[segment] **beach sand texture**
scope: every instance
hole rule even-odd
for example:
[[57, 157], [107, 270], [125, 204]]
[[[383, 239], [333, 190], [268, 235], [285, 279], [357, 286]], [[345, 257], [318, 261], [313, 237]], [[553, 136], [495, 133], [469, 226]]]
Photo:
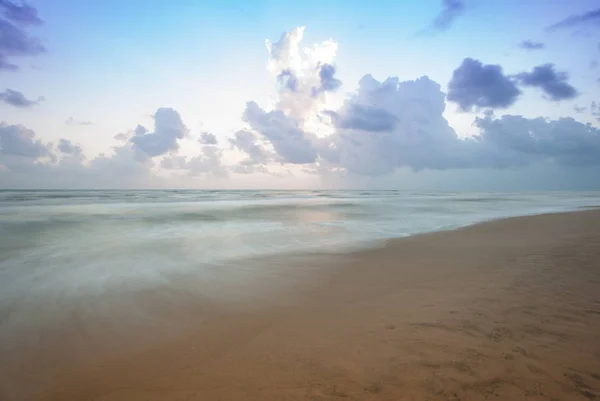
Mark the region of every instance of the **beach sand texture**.
[[145, 347], [134, 348], [132, 344], [144, 334], [126, 337], [118, 346], [102, 343], [115, 338], [104, 325], [79, 319], [50, 342], [40, 338], [36, 346], [8, 355], [0, 365], [0, 400], [92, 400], [96, 401], [221, 400], [551, 400], [600, 400], [600, 210], [586, 211], [506, 219], [447, 232], [434, 233], [389, 241], [385, 248], [362, 251], [351, 254], [310, 258], [310, 263], [326, 273], [298, 281], [289, 291], [279, 292], [253, 305], [223, 306], [214, 301], [177, 309], [177, 319], [168, 318], [169, 325], [180, 323], [185, 329], [177, 330]]

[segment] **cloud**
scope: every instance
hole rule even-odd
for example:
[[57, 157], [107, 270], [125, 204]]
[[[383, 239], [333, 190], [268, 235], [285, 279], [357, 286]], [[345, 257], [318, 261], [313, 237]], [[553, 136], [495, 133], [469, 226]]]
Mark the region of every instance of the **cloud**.
[[350, 129], [368, 131], [374, 132], [389, 131], [393, 130], [398, 123], [398, 118], [385, 110], [373, 106], [350, 103], [346, 107], [341, 113], [330, 111], [324, 112], [331, 116], [336, 127], [346, 129]]
[[574, 109], [575, 112], [578, 113], [582, 113], [586, 111], [587, 107], [581, 107], [575, 106]]
[[243, 118], [250, 126], [254, 130], [265, 138], [273, 147], [275, 151], [283, 163], [301, 164], [313, 163], [316, 159], [317, 153], [311, 142], [310, 134], [303, 131], [296, 120], [291, 117], [287, 116], [280, 110], [275, 110], [267, 112], [260, 108], [256, 103], [251, 101], [247, 103]]
[[274, 155], [259, 144], [258, 139], [253, 132], [246, 130], [239, 130], [234, 135], [234, 137], [229, 139], [232, 146], [247, 154], [249, 158], [241, 162], [243, 166], [266, 164], [274, 158]]
[[9, 71], [14, 71], [18, 70], [18, 66], [7, 61], [5, 56], [1, 54], [0, 55], [0, 70]]
[[150, 157], [158, 156], [169, 152], [178, 150], [179, 146], [177, 139], [182, 139], [187, 133], [189, 129], [184, 125], [178, 112], [171, 108], [159, 108], [154, 115], [155, 127], [154, 132], [149, 132], [145, 127], [138, 125], [135, 130], [135, 135], [129, 139], [134, 147]]
[[525, 164], [549, 160], [564, 166], [577, 166], [600, 165], [600, 131], [589, 124], [580, 123], [571, 118], [561, 118], [557, 120], [547, 120], [541, 117], [529, 119], [522, 116], [506, 115], [498, 119], [494, 119], [490, 117], [476, 119], [474, 124], [480, 129], [480, 137], [483, 141], [494, 145], [505, 154], [511, 153]]
[[5, 103], [15, 107], [22, 108], [29, 108], [37, 105], [46, 98], [40, 97], [36, 100], [31, 100], [26, 98], [21, 92], [10, 89], [6, 89], [4, 92], [0, 92], [0, 100], [4, 101]]
[[[158, 109], [154, 115], [154, 127], [151, 131], [141, 125], [114, 137], [121, 142], [108, 153], [85, 159], [83, 148], [67, 139], [60, 139], [56, 146], [36, 139], [34, 132], [23, 126], [0, 124], [0, 186], [29, 186], [90, 187], [146, 187], [175, 186], [181, 183], [206, 183], [214, 177], [236, 179], [238, 174], [266, 174], [287, 177], [296, 174], [312, 179], [356, 179], [366, 183], [413, 171], [420, 171], [422, 176], [458, 176], [478, 171], [514, 170], [516, 175], [525, 168], [558, 171], [571, 168], [600, 168], [600, 131], [589, 124], [584, 124], [569, 118], [549, 119], [507, 115], [497, 118], [490, 109], [474, 120], [472, 136], [458, 136], [444, 116], [447, 101], [457, 102], [462, 109], [507, 107], [515, 102], [520, 93], [517, 83], [544, 88], [538, 72], [506, 76], [500, 66], [484, 64], [467, 58], [453, 74], [447, 97], [438, 83], [425, 76], [414, 80], [402, 81], [396, 77], [379, 80], [368, 74], [363, 76], [354, 92], [350, 93], [339, 108], [328, 104], [329, 89], [337, 89], [334, 67], [323, 69], [325, 65], [333, 66], [336, 46], [332, 41], [301, 48], [302, 29], [298, 28], [283, 35], [279, 42], [267, 46], [270, 51], [268, 65], [278, 92], [271, 104], [265, 108], [252, 101], [247, 103], [241, 119], [245, 127], [224, 141], [232, 146], [226, 150], [216, 146], [216, 136], [210, 133], [201, 133], [200, 151], [190, 157], [191, 146], [184, 155], [178, 153], [180, 140], [189, 132], [177, 111], [169, 108]], [[594, 102], [590, 108], [600, 116], [600, 107]], [[289, 86], [290, 76], [295, 78], [294, 91]], [[551, 69], [557, 81], [565, 77]], [[254, 178], [246, 175], [243, 182], [251, 182]], [[313, 88], [322, 88], [315, 96]]]
[[598, 103], [594, 101], [591, 102], [590, 111], [591, 115], [595, 117], [600, 117], [600, 103]]
[[166, 169], [185, 170], [192, 176], [203, 174], [212, 174], [219, 177], [223, 177], [227, 176], [227, 171], [222, 162], [222, 150], [215, 146], [204, 146], [200, 155], [190, 158], [189, 160], [182, 156], [176, 155], [171, 155], [164, 158], [161, 162], [161, 167]]
[[552, 31], [565, 28], [570, 28], [584, 24], [596, 22], [600, 22], [600, 9], [595, 9], [597, 10], [592, 10], [585, 13], [576, 15], [572, 15], [547, 27], [547, 31]]
[[522, 85], [526, 86], [539, 88], [554, 101], [557, 101], [575, 98], [578, 94], [577, 90], [570, 85], [567, 81], [569, 77], [567, 73], [555, 71], [554, 64], [543, 64], [545, 65], [535, 66], [531, 73], [525, 72], [515, 75]]
[[70, 140], [62, 139], [60, 139], [57, 147], [59, 151], [65, 154], [74, 155], [81, 155], [83, 151], [81, 147], [78, 145], [73, 144]]
[[286, 69], [282, 71], [281, 72], [277, 77], [278, 80], [283, 86], [284, 87], [293, 92], [297, 92], [298, 81], [296, 77], [293, 72], [288, 69]]
[[74, 119], [73, 117], [69, 117], [66, 121], [65, 119], [65, 124], [69, 126], [88, 126], [93, 125], [93, 122], [92, 122], [88, 120], [82, 120]]
[[216, 145], [217, 143], [217, 139], [215, 135], [211, 133], [207, 132], [203, 132], [199, 141], [201, 144], [210, 145]]
[[312, 116], [321, 108], [326, 99], [327, 93], [336, 89], [341, 85], [341, 81], [335, 78], [335, 68], [332, 64], [337, 50], [337, 44], [331, 40], [327, 40], [321, 43], [310, 46], [301, 46], [305, 27], [298, 27], [281, 35], [280, 40], [274, 43], [266, 39], [266, 44], [269, 55], [267, 70], [276, 78], [279, 85], [275, 107], [286, 115], [299, 121], [303, 121]]
[[501, 65], [484, 65], [480, 61], [470, 58], [466, 58], [458, 68], [454, 70], [452, 78], [448, 85], [448, 91], [447, 100], [458, 104], [461, 110], [465, 111], [469, 111], [475, 108], [507, 108], [513, 104], [521, 93], [514, 80], [504, 74]]
[[0, 10], [3, 14], [0, 18], [0, 69], [3, 70], [13, 71], [18, 69], [17, 65], [8, 60], [9, 57], [31, 56], [42, 53], [46, 50], [39, 39], [29, 36], [25, 29], [29, 26], [35, 25], [39, 25], [43, 22], [39, 17], [36, 9], [23, 3], [17, 4], [9, 0], [0, 0]]
[[443, 8], [439, 15], [435, 18], [432, 24], [433, 28], [439, 31], [444, 31], [450, 28], [456, 18], [463, 14], [465, 10], [465, 6], [463, 0], [442, 0], [442, 6]]
[[10, 125], [4, 122], [0, 122], [0, 154], [20, 156], [30, 158], [36, 158], [50, 155], [51, 153], [50, 146], [42, 143], [41, 141], [35, 139], [35, 133], [31, 130], [22, 125]]
[[519, 44], [519, 47], [526, 50], [540, 50], [545, 48], [545, 44], [540, 42], [534, 42], [529, 40], [525, 40]]
[[313, 87], [313, 96], [317, 96], [320, 92], [329, 92], [337, 90], [342, 84], [342, 82], [334, 77], [337, 68], [329, 64], [323, 64], [319, 69], [320, 87]]
[[0, 0], [0, 8], [4, 17], [16, 24], [21, 25], [39, 25], [43, 23], [37, 12], [37, 9], [28, 5], [24, 3], [16, 4], [9, 0]]
[[[366, 175], [378, 175], [390, 173], [401, 167], [408, 167], [416, 170], [428, 168], [439, 169], [460, 165], [462, 155], [469, 156], [466, 152], [467, 145], [458, 138], [443, 116], [445, 108], [445, 96], [438, 84], [426, 77], [411, 81], [400, 82], [398, 78], [392, 76], [381, 83], [370, 75], [366, 75], [360, 80], [358, 89], [337, 112], [337, 120], [335, 134], [319, 142], [319, 156], [335, 167], [341, 167], [355, 174]], [[340, 124], [339, 121], [352, 121], [354, 124]]]

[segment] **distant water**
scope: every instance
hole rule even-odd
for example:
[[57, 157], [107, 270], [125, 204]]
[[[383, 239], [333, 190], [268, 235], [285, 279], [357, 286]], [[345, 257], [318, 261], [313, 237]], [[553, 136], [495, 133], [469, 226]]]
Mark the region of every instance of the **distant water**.
[[142, 287], [157, 284], [168, 279], [170, 274], [197, 273], [200, 281], [207, 267], [251, 257], [291, 252], [316, 251], [337, 251], [383, 239], [458, 227], [502, 217], [572, 210], [587, 206], [600, 205], [600, 192], [540, 193], [453, 193], [386, 191], [245, 191], [145, 190], [141, 191], [0, 191], [0, 300], [24, 294], [41, 294], [45, 292], [82, 295], [105, 290], [115, 283]]

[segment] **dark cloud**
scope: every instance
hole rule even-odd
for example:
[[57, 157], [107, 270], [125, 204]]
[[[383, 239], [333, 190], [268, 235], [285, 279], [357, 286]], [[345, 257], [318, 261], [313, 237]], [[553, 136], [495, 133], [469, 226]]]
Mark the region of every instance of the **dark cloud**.
[[586, 111], [587, 109], [587, 107], [579, 107], [575, 106], [574, 109], [575, 112], [578, 113], [582, 113]]
[[519, 44], [519, 48], [520, 47], [527, 50], [538, 50], [543, 49], [545, 48], [545, 44], [540, 42], [534, 42], [529, 40], [525, 40]]
[[65, 122], [66, 125], [71, 126], [86, 126], [93, 125], [93, 122], [86, 120], [82, 120], [74, 119], [73, 117], [69, 117]]
[[30, 56], [40, 54], [46, 50], [39, 39], [30, 36], [26, 31], [27, 26], [41, 25], [43, 22], [35, 8], [23, 2], [17, 3], [10, 0], [0, 0], [0, 11], [2, 15], [0, 18], [0, 70], [9, 71], [13, 71], [18, 70], [18, 66], [8, 59], [12, 57]]
[[201, 144], [210, 145], [216, 145], [217, 143], [217, 139], [215, 135], [209, 132], [203, 132], [199, 141]]
[[588, 23], [600, 22], [600, 9], [595, 9], [582, 14], [576, 15], [572, 15], [554, 24], [550, 25], [547, 29], [549, 31], [557, 30], [558, 29], [569, 28], [577, 26]]
[[459, 16], [464, 13], [465, 9], [464, 1], [460, 0], [442, 0], [442, 5], [443, 9], [433, 22], [432, 27], [437, 30], [444, 31], [450, 28], [455, 19]]
[[595, 69], [598, 65], [598, 62], [596, 60], [592, 60], [590, 63], [590, 67], [591, 69]]
[[0, 92], [0, 100], [4, 101], [5, 103], [15, 107], [22, 108], [29, 108], [37, 105], [45, 99], [42, 97], [40, 97], [36, 100], [31, 100], [26, 98], [21, 92], [10, 89], [6, 89], [4, 92]]
[[336, 79], [335, 76], [336, 68], [329, 64], [323, 64], [319, 69], [320, 87], [312, 89], [313, 93], [313, 96], [315, 96], [319, 93], [324, 92], [329, 92], [337, 90], [342, 84], [341, 80]]
[[45, 48], [37, 38], [30, 37], [23, 28], [14, 24], [7, 20], [0, 19], [0, 67], [10, 70], [14, 70], [18, 67], [7, 60], [8, 57], [37, 55], [45, 51]]
[[0, 0], [0, 9], [5, 18], [18, 25], [39, 25], [43, 23], [42, 19], [40, 18], [36, 9], [24, 3], [17, 4], [9, 0]]
[[125, 141], [129, 140], [130, 137], [131, 136], [126, 133], [118, 133], [112, 138], [119, 141]]
[[327, 110], [326, 114], [329, 114], [332, 118], [335, 126], [339, 128], [361, 130], [375, 132], [389, 131], [393, 130], [399, 121], [397, 117], [385, 110], [369, 105], [353, 104], [349, 104], [345, 110], [340, 113]]
[[562, 100], [575, 98], [578, 94], [577, 90], [567, 82], [569, 77], [567, 73], [555, 71], [554, 64], [545, 64], [543, 65], [537, 66], [530, 72], [524, 72], [516, 75], [522, 85], [526, 86], [539, 88], [553, 100], [557, 101]]
[[277, 78], [279, 83], [284, 87], [293, 92], [296, 92], [298, 88], [298, 81], [296, 76], [293, 71], [289, 69], [285, 69], [279, 74]]
[[244, 121], [248, 123], [250, 127], [264, 137], [273, 147], [282, 162], [294, 164], [303, 164], [316, 162], [317, 153], [311, 141], [311, 135], [303, 131], [294, 119], [285, 115], [281, 110], [274, 110], [267, 113], [254, 102], [247, 102], [243, 117]]
[[184, 125], [178, 112], [171, 108], [159, 108], [154, 115], [155, 127], [154, 132], [149, 132], [145, 127], [138, 125], [134, 131], [134, 135], [130, 140], [134, 147], [142, 152], [149, 157], [155, 157], [172, 151], [176, 151], [179, 147], [178, 140], [184, 137], [188, 131], [186, 126]]
[[60, 139], [57, 147], [60, 152], [65, 154], [74, 155], [81, 155], [83, 151], [82, 152], [82, 148], [78, 145], [73, 144], [70, 140], [62, 139]]
[[35, 159], [37, 158], [51, 155], [51, 149], [49, 145], [43, 143], [35, 138], [35, 133], [31, 130], [22, 125], [9, 125], [1, 121], [0, 126], [0, 155], [9, 155]]
[[521, 93], [514, 80], [504, 74], [501, 65], [485, 65], [478, 61], [467, 57], [458, 68], [454, 70], [452, 78], [448, 85], [448, 93], [447, 97], [448, 101], [457, 103], [463, 111], [468, 111], [474, 108], [506, 108], [513, 104]]
[[580, 123], [571, 118], [563, 118], [554, 121], [550, 121], [541, 117], [529, 119], [522, 116], [506, 115], [498, 119], [490, 117], [476, 119], [474, 124], [480, 129], [480, 137], [484, 143], [492, 144], [505, 155], [513, 154], [514, 160], [522, 162], [517, 164], [530, 164], [536, 162], [550, 160], [560, 165], [567, 166], [577, 166], [600, 165], [600, 131], [589, 124]]

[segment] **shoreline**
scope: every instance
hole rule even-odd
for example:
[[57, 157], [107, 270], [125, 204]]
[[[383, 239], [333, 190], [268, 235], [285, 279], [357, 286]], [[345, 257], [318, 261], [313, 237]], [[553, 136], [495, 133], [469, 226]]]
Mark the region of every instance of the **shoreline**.
[[[600, 236], [600, 210], [587, 210], [504, 218], [449, 230], [424, 233], [385, 241], [384, 246], [343, 253], [274, 257], [256, 262], [287, 264], [286, 273], [313, 263], [283, 285], [253, 302], [222, 303], [218, 300], [200, 299], [191, 292], [173, 294], [172, 305], [151, 293], [142, 296], [152, 310], [159, 308], [165, 324], [179, 326], [148, 346], [135, 348], [136, 331], [110, 337], [105, 323], [79, 320], [58, 331], [51, 342], [41, 339], [36, 348], [25, 350], [27, 358], [9, 360], [14, 364], [0, 369], [0, 399], [28, 400], [36, 386], [35, 400], [77, 400], [248, 399], [433, 399], [481, 400], [495, 395], [509, 399], [553, 400], [558, 399], [585, 400], [600, 394], [600, 342], [593, 334], [600, 332]], [[109, 344], [92, 349], [107, 339]]]

